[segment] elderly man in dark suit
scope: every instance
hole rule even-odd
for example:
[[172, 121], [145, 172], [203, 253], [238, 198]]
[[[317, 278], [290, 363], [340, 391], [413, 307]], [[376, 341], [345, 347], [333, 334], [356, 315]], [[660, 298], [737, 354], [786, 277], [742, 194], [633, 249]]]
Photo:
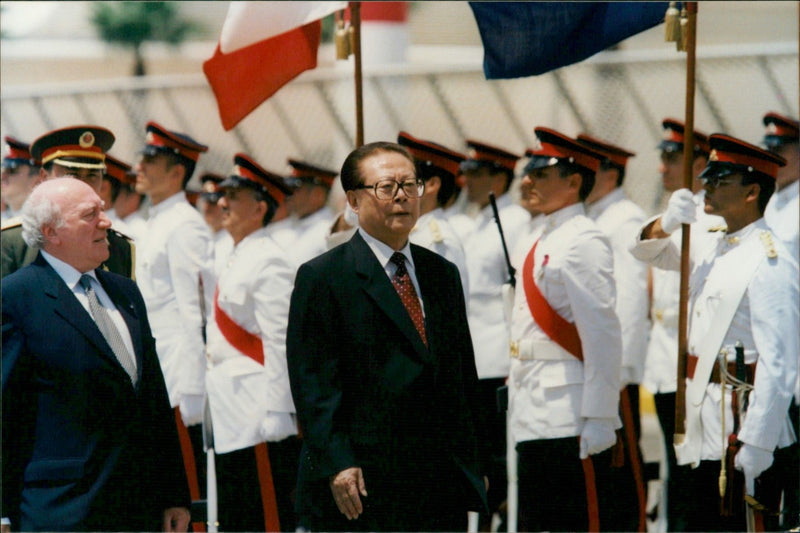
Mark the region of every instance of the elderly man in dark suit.
[[97, 193], [87, 184], [72, 178], [48, 181], [36, 187], [22, 208], [23, 234], [28, 245], [41, 249], [34, 263], [2, 279], [2, 514], [13, 529], [25, 531], [187, 531], [189, 498], [174, 421], [141, 294], [133, 281], [98, 268], [109, 256], [107, 233], [110, 224]]
[[350, 154], [342, 166], [341, 179], [350, 206], [357, 213], [360, 228], [350, 241], [300, 266], [292, 296], [287, 338], [287, 355], [292, 392], [304, 440], [298, 483], [299, 509], [314, 530], [419, 531], [454, 531], [467, 529], [467, 510], [485, 510], [485, 492], [479, 465], [473, 417], [477, 376], [466, 317], [463, 293], [457, 267], [438, 255], [408, 242], [408, 236], [417, 219], [424, 185], [415, 175], [414, 160], [407, 150], [395, 143], [368, 143]]

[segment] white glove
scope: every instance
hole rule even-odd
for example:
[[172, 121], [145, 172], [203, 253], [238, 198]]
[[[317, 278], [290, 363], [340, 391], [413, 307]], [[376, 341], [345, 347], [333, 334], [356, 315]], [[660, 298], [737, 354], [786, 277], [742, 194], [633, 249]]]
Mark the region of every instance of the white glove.
[[666, 211], [661, 215], [661, 227], [665, 233], [670, 234], [677, 230], [683, 224], [690, 224], [696, 222], [696, 205], [694, 201], [693, 193], [688, 189], [684, 188], [676, 191], [670, 197]]
[[589, 455], [593, 455], [601, 452], [613, 446], [616, 442], [616, 433], [611, 419], [604, 419], [590, 418], [586, 420], [580, 436], [580, 446], [579, 455], [580, 459], [586, 459]]
[[179, 409], [183, 423], [187, 427], [201, 423], [203, 419], [205, 398], [204, 395], [192, 394], [183, 394], [179, 403]]
[[282, 412], [268, 412], [266, 417], [262, 422], [260, 429], [260, 436], [264, 441], [273, 442], [277, 442], [289, 437], [297, 434], [297, 427], [294, 418], [290, 413]]
[[754, 495], [754, 482], [764, 471], [770, 467], [773, 461], [773, 452], [755, 446], [744, 443], [736, 455], [734, 463], [736, 468], [744, 473], [746, 484], [746, 492], [750, 495]]

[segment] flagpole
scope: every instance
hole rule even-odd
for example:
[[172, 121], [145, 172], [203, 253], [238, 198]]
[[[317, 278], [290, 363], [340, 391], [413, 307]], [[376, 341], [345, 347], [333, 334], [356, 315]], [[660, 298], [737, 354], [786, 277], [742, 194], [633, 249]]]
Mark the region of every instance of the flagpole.
[[362, 89], [363, 85], [362, 70], [361, 43], [361, 30], [360, 1], [350, 2], [350, 8], [351, 22], [353, 30], [353, 49], [355, 65], [354, 74], [355, 80], [356, 133], [355, 131], [355, 147], [358, 148], [364, 144], [363, 102]]
[[[690, 225], [683, 223], [682, 228], [678, 333], [677, 389], [676, 394], [674, 444], [681, 444], [685, 437], [685, 418], [686, 364], [688, 349], [688, 287], [690, 264]], [[698, 7], [697, 2], [686, 2], [687, 11], [686, 68], [686, 97], [683, 166], [683, 186], [691, 190], [694, 178], [692, 170], [694, 155], [694, 114], [696, 47], [696, 19]]]

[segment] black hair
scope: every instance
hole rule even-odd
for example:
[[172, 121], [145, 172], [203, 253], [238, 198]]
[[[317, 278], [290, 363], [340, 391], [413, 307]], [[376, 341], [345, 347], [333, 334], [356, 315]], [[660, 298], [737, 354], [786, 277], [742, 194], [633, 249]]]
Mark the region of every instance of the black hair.
[[758, 184], [760, 188], [758, 199], [758, 207], [760, 213], [762, 216], [770, 199], [776, 188], [776, 180], [773, 178], [759, 172], [748, 172], [742, 174], [741, 184], [744, 186], [752, 184]]
[[417, 177], [426, 183], [435, 176], [438, 176], [440, 180], [440, 187], [437, 196], [437, 205], [444, 206], [456, 192], [455, 180], [455, 176], [451, 173], [440, 167], [435, 165], [428, 161], [417, 160], [416, 167]]
[[343, 163], [340, 174], [340, 181], [345, 192], [355, 189], [364, 182], [360, 172], [360, 165], [362, 161], [378, 152], [394, 152], [400, 154], [408, 159], [412, 164], [416, 170], [415, 160], [409, 151], [401, 145], [390, 142], [381, 141], [366, 144], [356, 149], [349, 154]]
[[595, 180], [594, 172], [582, 166], [562, 160], [558, 163], [559, 173], [560, 177], [565, 178], [572, 174], [576, 173], [581, 176], [581, 185], [579, 189], [579, 199], [582, 203], [587, 198], [594, 186]]
[[612, 162], [611, 160], [606, 158], [600, 164], [600, 170], [606, 171], [607, 170], [616, 170], [618, 174], [616, 182], [616, 187], [621, 187], [623, 184], [625, 176], [625, 169], [624, 167]]

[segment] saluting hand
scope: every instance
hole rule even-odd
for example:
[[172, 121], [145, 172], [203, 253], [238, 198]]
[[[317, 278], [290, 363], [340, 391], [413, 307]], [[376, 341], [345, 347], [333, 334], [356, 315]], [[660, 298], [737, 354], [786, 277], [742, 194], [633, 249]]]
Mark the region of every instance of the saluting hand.
[[343, 514], [350, 520], [356, 519], [363, 511], [363, 507], [359, 495], [367, 496], [362, 470], [358, 467], [351, 467], [340, 472], [331, 478], [330, 483], [330, 487], [335, 501], [339, 510]]

